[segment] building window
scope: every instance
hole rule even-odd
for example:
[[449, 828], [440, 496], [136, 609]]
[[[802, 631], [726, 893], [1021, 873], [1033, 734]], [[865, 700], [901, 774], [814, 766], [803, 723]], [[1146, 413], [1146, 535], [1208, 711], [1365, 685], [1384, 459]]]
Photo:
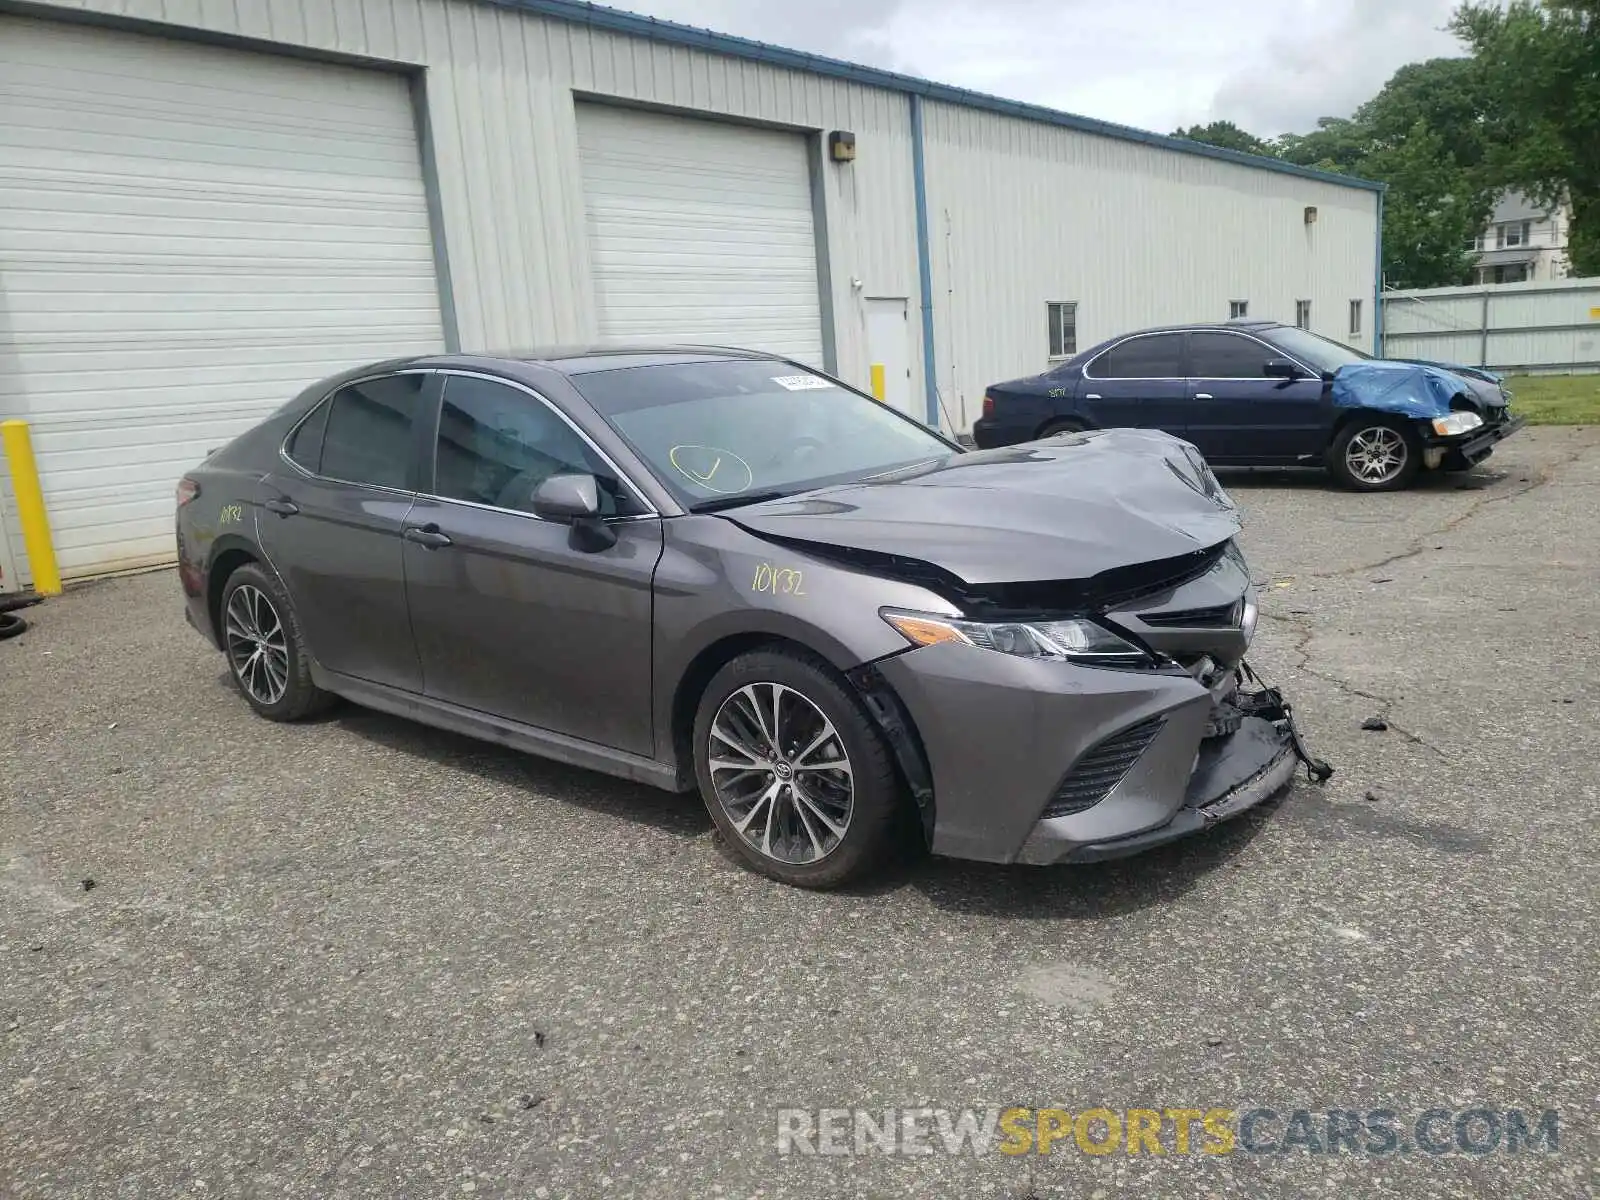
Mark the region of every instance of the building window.
[[1517, 283], [1529, 280], [1529, 268], [1527, 263], [1515, 263], [1483, 267], [1479, 269], [1479, 283], [1486, 284]]
[[1351, 337], [1360, 336], [1362, 325], [1362, 312], [1363, 302], [1359, 299], [1354, 299], [1350, 301], [1349, 316], [1349, 333]]
[[1047, 306], [1049, 323], [1049, 358], [1054, 359], [1069, 358], [1077, 353], [1076, 320], [1076, 302], [1049, 302]]
[[1296, 304], [1296, 324], [1298, 328], [1310, 330], [1311, 326], [1311, 300], [1298, 300]]
[[1531, 222], [1526, 221], [1499, 224], [1497, 228], [1497, 248], [1515, 248], [1529, 244]]
[[1230, 311], [1229, 315], [1231, 319], [1240, 319], [1248, 317], [1249, 300], [1233, 300], [1229, 302]]

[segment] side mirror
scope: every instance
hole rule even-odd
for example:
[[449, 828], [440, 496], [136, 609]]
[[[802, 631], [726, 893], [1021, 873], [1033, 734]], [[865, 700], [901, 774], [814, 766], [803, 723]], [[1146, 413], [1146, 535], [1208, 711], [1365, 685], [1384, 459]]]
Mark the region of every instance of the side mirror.
[[1288, 380], [1294, 380], [1302, 377], [1303, 372], [1295, 363], [1289, 360], [1280, 358], [1275, 358], [1267, 361], [1263, 367], [1263, 376]]
[[598, 483], [592, 475], [570, 474], [557, 474], [549, 477], [540, 484], [533, 494], [533, 512], [538, 516], [549, 521], [570, 524], [582, 519], [596, 517], [600, 511]]
[[581, 551], [594, 554], [616, 545], [617, 535], [600, 518], [601, 505], [598, 481], [591, 474], [558, 474], [549, 477], [534, 491], [532, 507], [534, 514], [548, 521], [569, 525], [571, 529], [570, 545]]

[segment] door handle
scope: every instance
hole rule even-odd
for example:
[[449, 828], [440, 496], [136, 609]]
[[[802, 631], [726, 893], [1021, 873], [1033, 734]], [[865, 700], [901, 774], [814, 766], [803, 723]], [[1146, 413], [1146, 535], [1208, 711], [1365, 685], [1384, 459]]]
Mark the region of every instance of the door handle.
[[1197, 392], [1193, 397], [1197, 400], [1212, 400], [1214, 397], [1210, 393]]
[[1096, 401], [1102, 399], [1101, 394], [1090, 393], [1085, 396], [1086, 400]]
[[281, 517], [287, 517], [295, 515], [300, 511], [298, 506], [292, 501], [286, 498], [270, 498], [263, 503], [263, 507], [269, 511]]
[[436, 523], [422, 526], [412, 526], [404, 528], [402, 537], [431, 550], [452, 545], [452, 538], [440, 531]]

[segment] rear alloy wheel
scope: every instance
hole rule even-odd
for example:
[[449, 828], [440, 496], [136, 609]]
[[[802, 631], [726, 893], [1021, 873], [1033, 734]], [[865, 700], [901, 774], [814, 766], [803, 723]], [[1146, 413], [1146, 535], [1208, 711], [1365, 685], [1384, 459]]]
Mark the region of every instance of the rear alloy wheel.
[[693, 733], [696, 773], [707, 808], [728, 846], [752, 868], [782, 882], [809, 888], [835, 887], [864, 877], [880, 864], [892, 842], [902, 797], [888, 748], [858, 702], [831, 673], [799, 654], [774, 649], [739, 656], [716, 674], [701, 700]]
[[255, 563], [249, 563], [236, 570], [225, 585], [220, 612], [221, 639], [235, 685], [256, 713], [275, 721], [294, 721], [327, 707], [334, 699], [311, 682], [309, 659], [293, 609], [280, 583]]
[[1413, 431], [1400, 422], [1377, 418], [1365, 418], [1352, 421], [1336, 437], [1329, 451], [1329, 468], [1340, 481], [1354, 490], [1370, 492], [1400, 490], [1414, 483], [1421, 466], [1421, 445]]

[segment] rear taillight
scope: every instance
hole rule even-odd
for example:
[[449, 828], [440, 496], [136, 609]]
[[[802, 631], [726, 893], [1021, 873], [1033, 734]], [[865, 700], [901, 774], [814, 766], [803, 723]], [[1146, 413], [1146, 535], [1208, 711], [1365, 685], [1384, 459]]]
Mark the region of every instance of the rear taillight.
[[982, 407], [982, 416], [985, 418], [994, 418], [995, 402], [993, 395], [986, 393], [983, 398]]
[[186, 477], [180, 481], [176, 489], [176, 499], [177, 507], [182, 508], [200, 495], [200, 485], [195, 481]]

